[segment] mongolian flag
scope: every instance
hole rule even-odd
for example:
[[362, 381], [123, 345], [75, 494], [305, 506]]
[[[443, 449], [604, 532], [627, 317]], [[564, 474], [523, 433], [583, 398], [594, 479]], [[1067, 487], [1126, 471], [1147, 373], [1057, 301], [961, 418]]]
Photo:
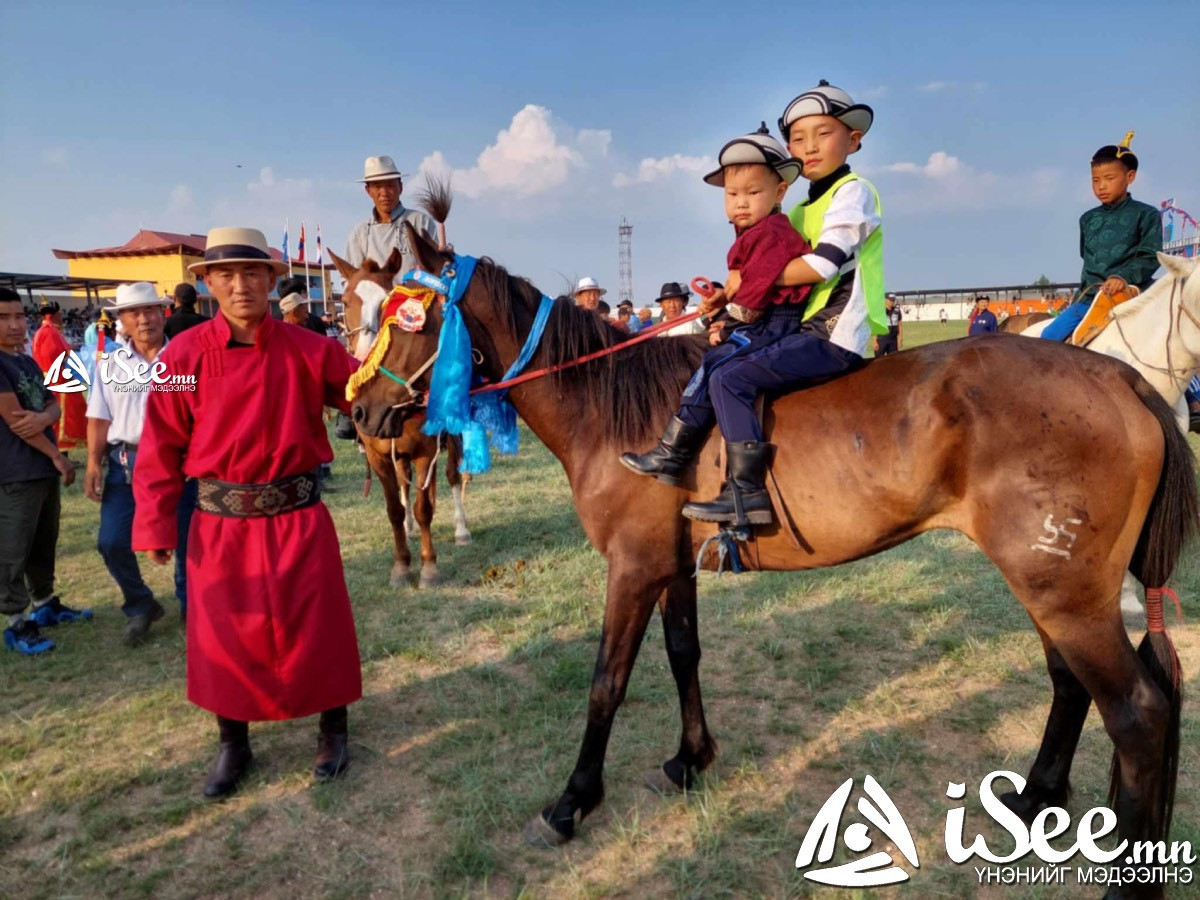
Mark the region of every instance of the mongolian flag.
[[297, 252], [296, 261], [303, 263], [305, 260], [305, 229], [304, 224], [302, 221], [299, 237]]

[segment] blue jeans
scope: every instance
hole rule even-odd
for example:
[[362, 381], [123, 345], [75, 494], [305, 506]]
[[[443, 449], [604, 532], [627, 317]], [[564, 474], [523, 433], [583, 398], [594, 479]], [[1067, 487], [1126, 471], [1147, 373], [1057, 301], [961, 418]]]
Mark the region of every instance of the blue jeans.
[[1042, 332], [1040, 336], [1045, 339], [1061, 342], [1068, 340], [1085, 316], [1090, 308], [1091, 302], [1093, 298], [1072, 304], [1056, 317], [1049, 324]]
[[[132, 530], [135, 506], [133, 491], [128, 475], [133, 469], [137, 453], [129, 453], [123, 464], [120, 447], [112, 446], [108, 449], [108, 463], [101, 503], [98, 548], [108, 570], [123, 593], [122, 610], [129, 618], [152, 611], [155, 601], [153, 593], [143, 580], [137, 559], [132, 549]], [[186, 548], [187, 528], [196, 504], [196, 482], [188, 481], [179, 506], [178, 521], [178, 542], [175, 560], [175, 585], [182, 612], [186, 615]]]

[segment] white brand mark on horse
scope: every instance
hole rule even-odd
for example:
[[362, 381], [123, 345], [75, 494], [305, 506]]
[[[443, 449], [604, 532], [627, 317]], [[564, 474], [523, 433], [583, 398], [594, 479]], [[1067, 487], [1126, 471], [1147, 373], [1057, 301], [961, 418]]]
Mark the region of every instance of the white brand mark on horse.
[[[1070, 531], [1064, 526], [1083, 524], [1083, 520], [1076, 518], [1065, 518], [1063, 526], [1055, 526], [1052, 515], [1047, 515], [1043, 524], [1043, 529], [1047, 532], [1047, 536], [1041, 536], [1037, 538], [1038, 543], [1031, 545], [1031, 549], [1045, 552], [1069, 559], [1071, 555], [1070, 549], [1074, 544], [1078, 536], [1075, 532]], [[1066, 549], [1056, 546], [1061, 538], [1067, 538]]]

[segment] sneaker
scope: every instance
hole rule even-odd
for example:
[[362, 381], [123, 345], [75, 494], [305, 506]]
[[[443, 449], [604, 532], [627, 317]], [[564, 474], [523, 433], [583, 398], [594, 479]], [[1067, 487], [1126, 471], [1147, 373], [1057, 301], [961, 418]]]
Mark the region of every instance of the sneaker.
[[56, 594], [49, 599], [46, 603], [35, 606], [28, 618], [41, 627], [50, 627], [61, 624], [89, 620], [94, 616], [91, 609], [76, 610], [62, 604]]
[[16, 626], [11, 626], [4, 631], [4, 642], [6, 647], [26, 655], [38, 655], [52, 650], [55, 646], [54, 642], [40, 635], [37, 624], [27, 618]]
[[134, 616], [130, 618], [123, 635], [123, 641], [126, 646], [135, 646], [141, 643], [147, 634], [152, 623], [162, 618], [165, 614], [164, 606], [153, 600], [153, 607], [146, 613]]

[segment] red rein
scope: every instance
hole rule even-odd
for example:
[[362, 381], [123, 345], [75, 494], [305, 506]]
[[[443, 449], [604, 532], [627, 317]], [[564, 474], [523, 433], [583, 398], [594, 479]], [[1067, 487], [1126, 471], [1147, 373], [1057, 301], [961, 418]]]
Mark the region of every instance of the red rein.
[[697, 310], [669, 321], [664, 321], [639, 332], [636, 336], [599, 351], [593, 352], [573, 360], [525, 373], [508, 380], [471, 389], [470, 394], [476, 394], [505, 389], [594, 360], [630, 347], [654, 337], [665, 331], [700, 317], [701, 313]]

